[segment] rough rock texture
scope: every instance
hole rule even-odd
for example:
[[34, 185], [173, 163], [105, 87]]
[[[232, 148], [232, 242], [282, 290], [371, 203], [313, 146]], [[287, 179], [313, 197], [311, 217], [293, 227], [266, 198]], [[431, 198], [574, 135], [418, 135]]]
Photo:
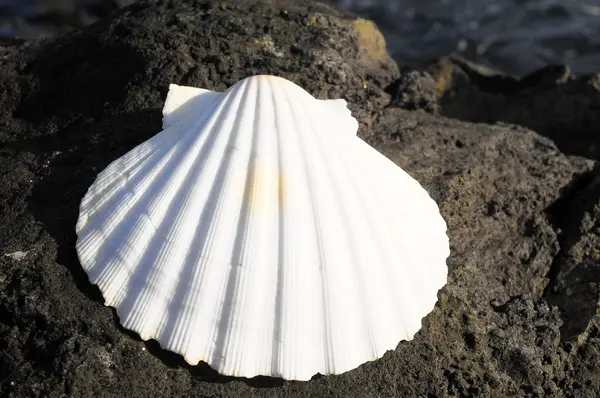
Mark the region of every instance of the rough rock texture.
[[[461, 88], [447, 78], [464, 72], [454, 63], [450, 73], [401, 73], [385, 53], [385, 43], [373, 25], [315, 2], [281, 1], [186, 1], [139, 2], [125, 9], [113, 19], [51, 41], [15, 42], [0, 48], [0, 382], [0, 396], [148, 397], [161, 396], [358, 396], [362, 397], [413, 396], [597, 396], [600, 392], [600, 320], [597, 315], [600, 207], [599, 173], [592, 160], [563, 154], [547, 136], [564, 152], [597, 158], [589, 149], [597, 124], [598, 76], [534, 87], [532, 92], [483, 91], [480, 84], [463, 78], [474, 102], [460, 102], [460, 95], [444, 96]], [[346, 98], [361, 124], [360, 135], [422, 182], [439, 204], [448, 223], [452, 249], [448, 284], [439, 294], [440, 301], [412, 342], [402, 342], [382, 358], [344, 374], [295, 383], [269, 378], [239, 379], [219, 376], [205, 364], [190, 368], [178, 355], [161, 350], [156, 341], [144, 342], [120, 326], [113, 310], [104, 306], [100, 291], [89, 283], [78, 262], [74, 246], [79, 201], [99, 171], [116, 158], [160, 130], [160, 109], [170, 82], [222, 90], [245, 76], [258, 73], [278, 74], [294, 81], [320, 98]], [[546, 109], [548, 121], [560, 119], [551, 112], [563, 111], [560, 128], [538, 118], [544, 105], [529, 117], [511, 118], [512, 101], [524, 95], [534, 107], [537, 97], [567, 107]], [[477, 124], [436, 116], [435, 111], [469, 120], [509, 120], [528, 126]], [[572, 107], [565, 96], [587, 106]]]
[[[571, 75], [568, 66], [558, 65], [544, 68], [521, 79], [517, 79], [471, 64], [460, 59], [445, 59], [428, 68], [436, 80], [436, 94], [439, 113], [465, 120], [492, 122], [500, 121], [522, 124], [553, 140], [563, 153], [581, 156], [596, 160], [600, 160], [600, 74], [579, 77]], [[600, 290], [600, 169], [597, 165], [592, 169], [580, 174], [569, 187], [561, 192], [561, 197], [545, 210], [557, 235], [560, 250], [553, 260], [548, 274], [549, 282], [542, 295], [549, 304], [558, 307], [562, 318], [561, 337], [570, 364], [564, 384], [566, 395], [597, 396], [600, 390], [600, 341], [599, 336], [600, 318], [598, 314]]]
[[563, 153], [570, 155], [577, 155], [600, 160], [600, 75], [583, 76], [578, 78], [571, 75], [568, 67], [560, 65], [546, 67], [520, 79], [516, 79], [469, 63], [459, 59], [445, 59], [430, 68], [436, 79], [436, 92], [443, 115], [476, 122], [493, 122], [497, 121], [520, 124], [552, 139]]
[[387, 90], [393, 95], [393, 99], [390, 105], [412, 110], [417, 109], [424, 109], [431, 112], [438, 111], [438, 105], [435, 93], [435, 81], [427, 72], [408, 69], [402, 70], [401, 76]]

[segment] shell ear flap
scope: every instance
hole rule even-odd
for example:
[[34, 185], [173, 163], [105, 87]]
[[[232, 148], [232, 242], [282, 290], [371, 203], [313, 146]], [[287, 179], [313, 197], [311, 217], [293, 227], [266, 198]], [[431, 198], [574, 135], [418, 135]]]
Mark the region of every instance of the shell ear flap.
[[166, 129], [186, 119], [191, 115], [202, 111], [222, 97], [223, 93], [193, 87], [181, 86], [174, 84], [170, 84], [166, 100], [162, 111], [163, 115], [163, 129]]
[[[333, 115], [337, 114], [340, 117], [335, 117], [331, 119], [334, 124], [332, 127], [341, 130], [348, 131], [352, 135], [356, 136], [358, 129], [358, 123], [356, 119], [352, 117], [351, 112], [347, 107], [347, 102], [343, 99], [328, 99], [326, 100], [319, 100], [322, 105], [327, 107]], [[348, 125], [340, 126], [342, 121]]]
[[[222, 97], [223, 93], [194, 87], [182, 86], [175, 84], [170, 84], [169, 89], [162, 112], [163, 114], [163, 129], [167, 129], [201, 110], [205, 109]], [[333, 112], [340, 114], [341, 118], [332, 118], [339, 124], [339, 120], [344, 120], [352, 124], [346, 129], [356, 135], [358, 128], [358, 122], [353, 118], [346, 117], [351, 116], [351, 112], [347, 107], [347, 102], [343, 99], [333, 99], [329, 100], [319, 100]], [[336, 128], [340, 127], [337, 123]]]

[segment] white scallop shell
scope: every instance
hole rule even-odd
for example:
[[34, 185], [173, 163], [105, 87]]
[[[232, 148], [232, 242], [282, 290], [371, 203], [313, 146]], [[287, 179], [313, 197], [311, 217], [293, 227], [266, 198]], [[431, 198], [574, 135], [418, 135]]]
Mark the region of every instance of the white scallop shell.
[[171, 85], [164, 109], [164, 130], [118, 159], [101, 172], [82, 200], [77, 228], [79, 258], [92, 283], [100, 287], [107, 305], [115, 307], [124, 327], [138, 332], [143, 340], [156, 339], [163, 348], [182, 354], [191, 365], [203, 360], [222, 374], [251, 377], [259, 374], [307, 381], [316, 373], [327, 374], [346, 372], [395, 348], [400, 340], [411, 340], [437, 301], [437, 291], [446, 283], [449, 249], [446, 226], [437, 206], [417, 181], [356, 136], [357, 124], [342, 100], [317, 100], [292, 82], [272, 76], [256, 76], [244, 79], [223, 93]]

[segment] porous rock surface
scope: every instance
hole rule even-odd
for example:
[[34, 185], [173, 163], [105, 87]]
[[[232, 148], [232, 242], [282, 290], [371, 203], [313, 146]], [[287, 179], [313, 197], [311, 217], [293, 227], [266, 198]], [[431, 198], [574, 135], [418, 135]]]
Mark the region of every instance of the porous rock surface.
[[[596, 314], [600, 281], [600, 177], [588, 139], [600, 131], [593, 109], [599, 98], [597, 77], [569, 81], [571, 90], [587, 107], [572, 108], [560, 128], [526, 117], [500, 117], [520, 91], [485, 91], [467, 75], [462, 81], [476, 104], [448, 94], [458, 86], [451, 77], [465, 71], [455, 64], [427, 72], [400, 72], [387, 55], [382, 37], [372, 24], [315, 2], [289, 0], [208, 2], [142, 1], [120, 11], [114, 18], [52, 40], [16, 42], [0, 47], [0, 396], [78, 397], [241, 396], [287, 397], [490, 396], [597, 396], [600, 392], [600, 319]], [[291, 382], [265, 377], [242, 379], [220, 376], [204, 363], [191, 368], [182, 358], [121, 328], [113, 309], [104, 306], [99, 290], [90, 284], [76, 257], [74, 229], [79, 202], [99, 171], [115, 159], [160, 130], [162, 103], [170, 82], [222, 90], [246, 76], [260, 73], [276, 74], [292, 80], [320, 98], [346, 98], [361, 126], [359, 135], [418, 179], [436, 199], [448, 224], [452, 251], [448, 284], [439, 294], [439, 302], [413, 341], [401, 343], [382, 358], [339, 376], [316, 376], [310, 382]], [[564, 81], [554, 81], [525, 95], [562, 98]], [[483, 121], [473, 108], [498, 105]], [[557, 138], [569, 136], [569, 148]]]

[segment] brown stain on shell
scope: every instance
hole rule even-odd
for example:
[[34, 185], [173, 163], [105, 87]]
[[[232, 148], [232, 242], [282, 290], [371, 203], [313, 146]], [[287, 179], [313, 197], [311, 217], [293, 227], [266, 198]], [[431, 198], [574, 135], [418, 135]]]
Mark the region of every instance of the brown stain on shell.
[[286, 196], [286, 179], [281, 171], [274, 167], [265, 165], [258, 162], [253, 165], [249, 171], [249, 177], [246, 184], [244, 197], [244, 201], [250, 214], [259, 214], [270, 211], [277, 211], [283, 206]]

